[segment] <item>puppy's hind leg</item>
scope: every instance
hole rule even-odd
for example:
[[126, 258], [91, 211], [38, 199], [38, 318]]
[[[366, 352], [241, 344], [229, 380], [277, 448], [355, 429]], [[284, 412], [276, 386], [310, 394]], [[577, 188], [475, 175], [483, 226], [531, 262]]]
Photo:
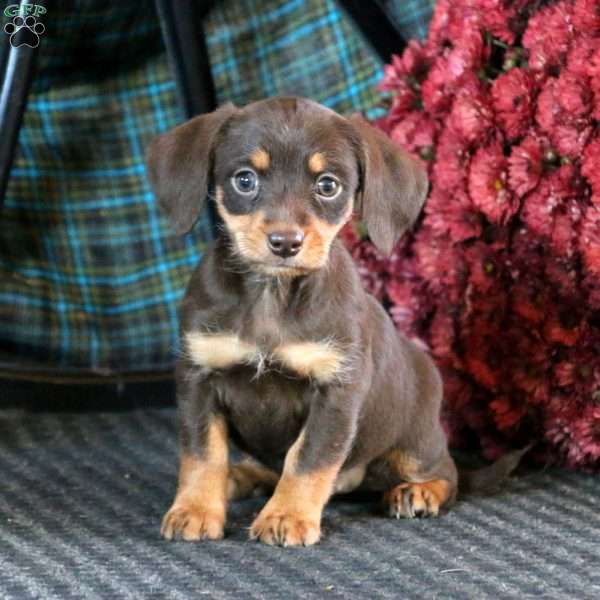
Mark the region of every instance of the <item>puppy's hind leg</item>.
[[403, 517], [407, 518], [437, 516], [442, 506], [451, 504], [456, 497], [457, 483], [457, 471], [453, 460], [446, 450], [435, 464], [426, 467], [418, 458], [399, 449], [395, 449], [389, 452], [384, 458], [388, 466], [402, 481], [384, 493], [383, 499], [384, 508], [389, 516], [398, 518]]
[[440, 375], [430, 358], [412, 346], [412, 364], [416, 377], [415, 394], [419, 400], [412, 406], [412, 413], [407, 418], [403, 434], [392, 449], [381, 457], [384, 469], [391, 476], [383, 498], [386, 511], [390, 516], [411, 518], [418, 517], [437, 516], [442, 506], [447, 506], [455, 500], [457, 489], [458, 474], [455, 464], [449, 453], [446, 436], [440, 422], [440, 410], [443, 393], [443, 387]]
[[265, 467], [256, 461], [250, 459], [246, 459], [238, 463], [230, 466], [228, 477], [227, 495], [229, 500], [237, 500], [255, 496], [270, 495], [275, 488], [279, 479], [279, 475], [275, 472]]

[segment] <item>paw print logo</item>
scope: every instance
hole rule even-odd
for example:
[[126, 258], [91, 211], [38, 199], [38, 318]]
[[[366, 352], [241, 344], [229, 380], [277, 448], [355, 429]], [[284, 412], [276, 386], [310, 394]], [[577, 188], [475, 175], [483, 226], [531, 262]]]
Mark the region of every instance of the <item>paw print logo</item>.
[[4, 27], [4, 32], [10, 36], [10, 45], [16, 48], [25, 45], [35, 49], [39, 45], [40, 37], [45, 31], [45, 26], [31, 15], [25, 18], [18, 16], [14, 17], [11, 22], [8, 22]]

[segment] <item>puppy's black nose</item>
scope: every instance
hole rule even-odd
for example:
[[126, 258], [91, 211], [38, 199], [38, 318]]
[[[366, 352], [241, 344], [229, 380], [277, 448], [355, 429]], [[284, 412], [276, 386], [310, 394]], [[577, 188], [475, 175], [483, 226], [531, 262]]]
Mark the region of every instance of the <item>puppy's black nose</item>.
[[269, 248], [273, 254], [285, 258], [295, 256], [300, 251], [304, 238], [304, 234], [298, 230], [291, 230], [287, 231], [279, 231], [270, 233], [267, 238]]

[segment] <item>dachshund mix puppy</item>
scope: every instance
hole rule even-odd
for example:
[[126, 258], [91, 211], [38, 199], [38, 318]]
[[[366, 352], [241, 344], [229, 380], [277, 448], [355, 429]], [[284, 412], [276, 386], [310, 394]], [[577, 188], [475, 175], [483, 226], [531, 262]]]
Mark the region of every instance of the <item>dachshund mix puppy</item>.
[[[274, 98], [239, 108], [229, 104], [210, 114], [199, 116], [154, 140], [148, 154], [150, 179], [160, 201], [180, 235], [188, 231], [197, 219], [210, 186], [222, 224], [220, 234], [191, 279], [182, 307], [181, 330], [183, 351], [176, 370], [181, 448], [179, 483], [175, 498], [161, 525], [163, 537], [190, 540], [222, 538], [228, 500], [266, 491], [273, 493], [251, 526], [250, 536], [268, 544], [309, 545], [319, 541], [322, 511], [331, 495], [359, 489], [381, 490], [388, 515], [407, 518], [435, 515], [455, 498], [458, 475], [438, 418], [443, 389], [437, 369], [426, 354], [397, 331], [379, 303], [363, 289], [351, 257], [336, 236], [355, 210], [364, 221], [375, 245], [386, 254], [418, 216], [427, 192], [426, 176], [420, 166], [360, 117], [343, 117], [311, 101], [298, 98]], [[230, 440], [253, 458], [231, 466], [228, 454]]]

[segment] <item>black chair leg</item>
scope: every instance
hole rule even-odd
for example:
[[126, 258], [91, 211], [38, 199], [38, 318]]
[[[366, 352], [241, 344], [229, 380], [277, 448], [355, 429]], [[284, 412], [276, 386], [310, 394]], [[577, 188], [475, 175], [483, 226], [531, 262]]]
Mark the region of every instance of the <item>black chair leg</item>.
[[393, 21], [376, 0], [338, 0], [340, 5], [382, 60], [387, 63], [390, 59], [392, 54], [400, 54], [406, 45], [406, 41], [395, 27]]
[[[183, 0], [155, 0], [156, 7], [167, 52], [169, 63], [175, 79], [180, 104], [187, 119], [199, 114], [210, 112], [216, 108], [216, 100], [210, 64], [202, 22], [203, 18], [213, 5], [213, 1]], [[209, 202], [207, 206], [209, 222], [214, 233], [217, 219], [213, 203]]]
[[[40, 39], [38, 46], [34, 47], [24, 44], [14, 47], [10, 42], [19, 43], [19, 39], [0, 30], [0, 73], [2, 77], [0, 89], [0, 208], [2, 207], [10, 173], [30, 87], [35, 67], [36, 58], [39, 46], [42, 42], [43, 35]], [[45, 0], [38, 0], [35, 5], [42, 6], [46, 4]]]

